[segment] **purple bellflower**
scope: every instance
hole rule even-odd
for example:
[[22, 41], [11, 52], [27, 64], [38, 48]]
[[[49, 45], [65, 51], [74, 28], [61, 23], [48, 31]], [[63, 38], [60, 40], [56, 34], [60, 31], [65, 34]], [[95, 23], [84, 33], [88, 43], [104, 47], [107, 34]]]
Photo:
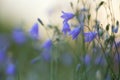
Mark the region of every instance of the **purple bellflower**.
[[88, 33], [84, 33], [85, 42], [89, 42], [93, 41], [96, 37], [97, 33], [95, 32], [86, 32]]
[[32, 27], [30, 31], [30, 34], [31, 38], [36, 40], [37, 38], [38, 40], [39, 34], [39, 28], [38, 23], [35, 23]]
[[63, 23], [63, 27], [62, 32], [65, 34], [71, 30], [69, 25], [67, 21], [64, 21]]
[[43, 50], [44, 49], [42, 53], [41, 54], [42, 58], [46, 61], [49, 61], [51, 58], [51, 52], [52, 44], [52, 40], [48, 39], [47, 42], [46, 40], [42, 46]]
[[73, 13], [67, 13], [63, 11], [62, 10], [63, 15], [61, 17], [65, 20], [63, 21], [67, 21], [71, 19], [75, 16]]
[[119, 22], [117, 20], [116, 25], [117, 26], [112, 25], [112, 31], [113, 33], [117, 33], [119, 28]]
[[68, 21], [74, 17], [75, 15], [72, 13], [67, 13], [63, 11], [62, 10], [63, 15], [60, 17], [64, 19], [63, 23], [63, 27], [62, 32], [65, 34], [70, 31], [70, 27], [69, 26]]
[[52, 46], [52, 40], [48, 39], [47, 42], [46, 40], [42, 46], [44, 49], [50, 49]]
[[96, 65], [101, 65], [102, 66], [106, 64], [106, 63], [105, 59], [101, 56], [97, 56], [99, 57], [96, 57], [95, 62]]
[[46, 61], [50, 61], [51, 57], [51, 53], [50, 50], [44, 50], [41, 54], [42, 58]]
[[[116, 47], [120, 47], [120, 41], [118, 42], [116, 42]], [[115, 47], [115, 43], [113, 46]]]
[[117, 24], [116, 26], [112, 25], [112, 31], [113, 33], [117, 33], [119, 28], [119, 26]]
[[84, 58], [84, 63], [87, 65], [89, 65], [91, 60], [91, 58], [89, 54], [86, 54]]
[[8, 63], [8, 65], [6, 69], [6, 74], [11, 75], [15, 74], [15, 65], [12, 63]]
[[39, 56], [33, 59], [31, 62], [33, 64], [41, 59], [41, 58], [46, 61], [50, 61], [51, 57], [51, 49], [53, 42], [52, 44], [52, 40], [49, 39], [47, 40], [43, 43], [41, 47], [43, 50], [41, 54], [40, 53], [40, 58]]
[[26, 42], [26, 38], [25, 34], [22, 29], [18, 28], [15, 28], [12, 33], [13, 40], [18, 44], [22, 44]]
[[72, 37], [72, 39], [76, 39], [80, 33], [81, 32], [81, 28], [79, 27], [74, 28], [71, 32], [70, 30], [69, 35], [73, 36]]
[[120, 62], [120, 54], [118, 54], [116, 53], [114, 57], [115, 61], [116, 62]]

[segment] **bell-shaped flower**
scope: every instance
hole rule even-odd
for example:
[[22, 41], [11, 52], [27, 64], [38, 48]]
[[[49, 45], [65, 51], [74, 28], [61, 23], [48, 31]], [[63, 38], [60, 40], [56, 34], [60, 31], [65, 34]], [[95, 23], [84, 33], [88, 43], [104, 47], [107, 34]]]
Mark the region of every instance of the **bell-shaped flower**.
[[6, 74], [9, 75], [14, 75], [15, 73], [15, 65], [12, 63], [8, 63], [8, 64], [6, 68]]
[[95, 32], [86, 32], [88, 33], [84, 33], [85, 42], [89, 42], [93, 41], [96, 37], [97, 33]]
[[67, 13], [63, 11], [62, 10], [63, 15], [61, 17], [65, 20], [63, 21], [67, 21], [71, 19], [75, 16], [73, 13]]
[[112, 26], [112, 31], [113, 33], [117, 33], [119, 28], [118, 26]]
[[30, 34], [31, 38], [37, 40], [35, 39], [39, 39], [39, 28], [38, 23], [35, 23], [32, 27], [30, 31]]
[[87, 65], [89, 65], [91, 60], [91, 56], [88, 54], [86, 54], [84, 58], [84, 63]]
[[42, 46], [43, 50], [43, 52], [41, 54], [42, 58], [46, 61], [49, 61], [51, 58], [51, 52], [52, 44], [53, 46], [52, 40], [48, 39], [48, 40], [44, 42]]
[[65, 34], [71, 30], [69, 25], [67, 21], [64, 21], [63, 23], [63, 27], [62, 32]]
[[46, 49], [50, 49], [52, 46], [52, 40], [49, 39], [43, 43], [42, 48]]
[[101, 56], [97, 56], [95, 60], [95, 64], [98, 65], [104, 66], [106, 63], [106, 62], [105, 58]]
[[51, 50], [45, 50], [47, 49], [43, 50], [43, 52], [41, 54], [42, 59], [46, 61], [50, 61], [51, 57]]
[[21, 28], [15, 28], [12, 33], [12, 37], [14, 42], [18, 44], [22, 44], [26, 42], [26, 38], [25, 34]]
[[72, 39], [76, 39], [80, 33], [81, 32], [81, 28], [79, 27], [74, 28], [71, 32], [70, 30], [69, 35], [73, 36], [72, 37]]

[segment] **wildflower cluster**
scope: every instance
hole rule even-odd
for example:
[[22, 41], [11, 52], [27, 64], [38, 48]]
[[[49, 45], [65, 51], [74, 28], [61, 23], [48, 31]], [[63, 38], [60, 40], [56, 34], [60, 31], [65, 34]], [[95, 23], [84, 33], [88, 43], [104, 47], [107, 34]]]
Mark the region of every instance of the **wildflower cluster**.
[[[117, 38], [116, 34], [119, 34], [119, 20], [115, 20], [113, 15], [111, 14], [113, 13], [110, 14], [111, 22], [108, 22], [105, 26], [98, 20], [98, 16], [99, 10], [102, 5], [107, 6], [104, 1], [102, 1], [98, 4], [96, 4], [96, 8], [95, 10], [96, 16], [94, 19], [90, 17], [93, 17], [90, 11], [91, 7], [88, 7], [88, 4], [84, 4], [84, 0], [82, 3], [83, 3], [83, 7], [78, 7], [78, 6], [80, 2], [79, 0], [77, 2], [77, 9], [75, 6], [72, 2], [70, 4], [73, 12], [66, 12], [62, 11], [61, 13], [61, 17], [59, 18], [63, 19], [63, 21], [61, 25], [63, 25], [62, 30], [58, 29], [60, 25], [48, 24], [44, 24], [44, 23], [40, 18], [36, 19], [39, 21], [34, 23], [30, 29], [26, 32], [20, 27], [16, 27], [12, 29], [8, 35], [2, 34], [0, 31], [0, 80], [16, 80], [16, 76], [21, 79], [25, 77], [22, 75], [28, 75], [28, 79], [31, 79], [30, 75], [32, 74], [32, 80], [35, 72], [35, 79], [37, 75], [43, 80], [58, 80], [58, 78], [60, 78], [59, 80], [65, 80], [69, 79], [76, 80], [119, 80], [120, 78], [120, 53], [119, 49], [120, 45], [120, 41], [115, 39]], [[40, 38], [41, 34], [40, 32], [42, 26], [47, 35], [47, 39]], [[108, 7], [110, 12], [112, 12], [110, 8], [109, 9], [110, 3]], [[66, 77], [62, 78], [65, 73]], [[72, 40], [68, 38], [72, 36]], [[94, 24], [90, 24], [91, 21]], [[23, 76], [22, 78], [20, 77]]]

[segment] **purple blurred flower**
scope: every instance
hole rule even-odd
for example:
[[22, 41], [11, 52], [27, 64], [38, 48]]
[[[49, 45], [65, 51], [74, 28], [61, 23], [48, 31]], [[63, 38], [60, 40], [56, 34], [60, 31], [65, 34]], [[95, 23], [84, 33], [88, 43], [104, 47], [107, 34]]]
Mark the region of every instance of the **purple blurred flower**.
[[0, 49], [0, 63], [3, 63], [5, 61], [6, 57], [6, 49]]
[[62, 32], [65, 34], [71, 30], [69, 25], [67, 21], [64, 21], [63, 23], [63, 27]]
[[114, 57], [115, 61], [116, 62], [120, 62], [120, 54], [118, 54], [116, 53]]
[[51, 53], [52, 43], [53, 45], [52, 40], [48, 39], [47, 42], [46, 40], [42, 46], [43, 50], [44, 49], [42, 53], [41, 54], [42, 57], [45, 61], [49, 61], [51, 58]]
[[90, 42], [94, 40], [94, 38], [96, 38], [97, 33], [95, 32], [86, 32], [88, 33], [84, 33], [85, 42]]
[[8, 63], [8, 65], [6, 69], [6, 74], [11, 75], [15, 74], [15, 65], [12, 63]]
[[81, 28], [79, 27], [74, 28], [72, 31], [70, 31], [69, 35], [73, 36], [72, 37], [72, 39], [76, 39], [80, 33], [81, 32]]
[[22, 29], [18, 28], [15, 28], [12, 33], [13, 40], [18, 44], [22, 44], [26, 42], [26, 38], [25, 34]]
[[65, 20], [63, 21], [67, 21], [71, 19], [75, 16], [73, 13], [67, 13], [63, 11], [62, 10], [63, 15], [61, 17]]
[[50, 49], [52, 46], [52, 40], [48, 39], [47, 42], [46, 40], [42, 46], [44, 49]]
[[114, 30], [115, 34], [116, 33], [118, 32], [118, 28], [117, 26]]
[[97, 56], [99, 57], [96, 57], [95, 62], [96, 65], [105, 65], [106, 63], [105, 59], [101, 56]]
[[[119, 41], [117, 42], [116, 43], [116, 47], [120, 47], [120, 41]], [[112, 46], [115, 47], [115, 44]]]
[[90, 64], [91, 58], [89, 54], [86, 54], [84, 59], [84, 63], [87, 65], [89, 65]]
[[35, 23], [32, 27], [30, 31], [30, 36], [33, 38], [31, 39], [35, 39], [35, 40], [39, 38], [39, 28], [38, 23]]
[[117, 33], [119, 28], [120, 27], [116, 26], [112, 25], [112, 31], [113, 33]]
[[50, 50], [44, 50], [41, 54], [42, 58], [46, 61], [50, 61], [51, 57], [51, 53]]

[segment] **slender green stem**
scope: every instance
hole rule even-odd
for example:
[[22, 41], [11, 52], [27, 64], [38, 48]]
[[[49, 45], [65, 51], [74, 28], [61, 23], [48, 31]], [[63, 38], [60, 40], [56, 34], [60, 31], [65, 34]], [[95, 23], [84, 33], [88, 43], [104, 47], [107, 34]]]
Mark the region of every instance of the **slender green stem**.
[[56, 61], [55, 68], [55, 80], [57, 80], [57, 76], [58, 78], [57, 74], [58, 66], [58, 61]]
[[54, 80], [54, 68], [53, 70], [54, 66], [54, 62], [53, 57], [53, 52], [51, 50], [51, 54], [50, 67], [50, 80]]
[[51, 58], [50, 67], [50, 80], [54, 80], [53, 77], [53, 60]]
[[112, 75], [114, 79], [116, 79], [116, 75], [114, 73], [113, 68], [112, 70], [110, 63], [111, 65], [111, 63], [106, 55], [105, 50], [100, 42], [99, 42], [101, 46], [103, 53], [104, 56], [107, 62], [109, 67], [108, 67], [111, 72]]

